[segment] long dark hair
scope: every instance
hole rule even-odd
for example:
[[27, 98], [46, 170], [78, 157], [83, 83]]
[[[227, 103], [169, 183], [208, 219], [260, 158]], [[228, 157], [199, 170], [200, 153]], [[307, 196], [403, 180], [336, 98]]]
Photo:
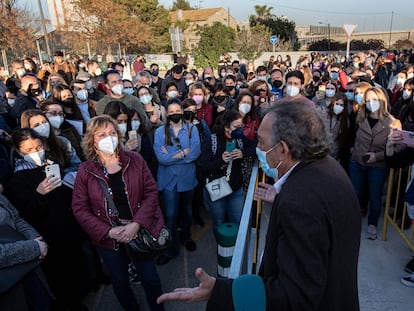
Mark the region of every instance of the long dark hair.
[[[50, 130], [49, 137], [44, 139], [47, 141], [46, 147], [47, 145], [48, 147], [44, 149], [46, 150], [53, 160], [59, 163], [61, 167], [65, 167], [69, 166], [70, 162], [70, 157], [67, 148], [63, 142], [57, 138], [49, 121], [46, 115], [41, 111], [37, 109], [31, 109], [23, 112], [21, 116], [21, 126], [24, 128], [30, 128], [30, 119], [35, 116], [39, 115], [43, 116], [50, 126]], [[19, 145], [15, 146], [18, 147]]]
[[[329, 107], [329, 113], [328, 111], [330, 122], [333, 118], [337, 118], [337, 119], [340, 123], [340, 132], [341, 134], [338, 141], [338, 146], [341, 147], [345, 147], [348, 141], [348, 108], [347, 110], [348, 104], [348, 100], [346, 96], [342, 93], [337, 93], [332, 97], [331, 104]], [[344, 109], [342, 113], [338, 116], [334, 114], [333, 109], [333, 108], [335, 104], [338, 100], [342, 100], [342, 101], [344, 105]]]
[[[171, 138], [170, 127], [170, 118], [169, 120], [168, 116], [165, 124], [164, 127], [165, 141], [167, 145], [173, 145]], [[166, 106], [166, 107], [168, 111], [168, 106], [172, 104], [176, 104], [179, 105], [183, 110], [182, 102], [177, 98], [172, 98], [167, 101]]]
[[[74, 120], [82, 120], [83, 122], [83, 117], [81, 112], [78, 106], [75, 101], [73, 93], [70, 87], [69, 86], [61, 85], [59, 84], [54, 86], [51, 91], [51, 97], [47, 100], [49, 101], [53, 101], [61, 103], [65, 113], [67, 117], [67, 119]], [[62, 100], [61, 92], [65, 90], [69, 90], [72, 94], [73, 99], [70, 103]], [[72, 113], [70, 116], [65, 110], [65, 108], [69, 108], [72, 109]]]
[[21, 128], [16, 130], [15, 130], [12, 135], [13, 153], [14, 159], [19, 158], [21, 157], [20, 152], [20, 144], [25, 141], [29, 139], [39, 139], [41, 142], [45, 151], [46, 159], [52, 160], [56, 163], [57, 162], [62, 167], [63, 164], [57, 160], [51, 152], [51, 150], [46, 139], [38, 134], [36, 131], [30, 128]]
[[226, 140], [224, 132], [225, 127], [230, 127], [231, 123], [236, 120], [242, 118], [241, 114], [238, 111], [231, 109], [225, 111], [222, 115], [217, 118], [212, 130], [217, 136], [220, 140]]
[[111, 101], [106, 105], [104, 110], [103, 113], [104, 114], [111, 116], [115, 121], [120, 114], [124, 114], [128, 115], [129, 112], [127, 107], [123, 102], [117, 101]]
[[233, 109], [238, 112], [239, 112], [239, 105], [241, 101], [244, 96], [249, 96], [251, 99], [252, 100], [251, 109], [248, 113], [244, 115], [243, 119], [243, 123], [245, 124], [248, 122], [249, 116], [252, 121], [258, 120], [259, 118], [258, 119], [257, 107], [256, 107], [253, 94], [249, 91], [243, 91], [237, 96], [233, 104]]

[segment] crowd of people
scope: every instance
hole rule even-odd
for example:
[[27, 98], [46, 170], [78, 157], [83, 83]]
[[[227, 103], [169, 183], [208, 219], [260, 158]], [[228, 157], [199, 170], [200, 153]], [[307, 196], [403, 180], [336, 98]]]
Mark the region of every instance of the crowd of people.
[[[15, 215], [14, 207], [33, 230], [27, 237], [33, 250], [27, 253], [31, 260], [35, 252], [41, 260], [42, 278], [29, 274], [34, 281], [48, 283], [41, 299], [33, 299], [33, 283], [21, 281], [15, 286], [26, 289], [26, 301], [34, 309], [40, 305], [45, 310], [85, 310], [82, 300], [89, 291], [103, 282], [111, 282], [118, 300], [125, 310], [138, 310], [138, 304], [129, 283], [138, 280], [143, 284], [150, 310], [164, 310], [163, 304], [155, 303], [162, 290], [156, 265], [165, 265], [178, 256], [181, 243], [189, 253], [197, 250], [197, 244], [191, 237], [191, 225], [204, 226], [204, 205], [212, 216], [214, 234], [224, 222], [240, 223], [244, 202], [253, 162], [258, 157], [270, 185], [266, 197], [274, 198], [297, 163], [332, 157], [349, 177], [358, 200], [362, 217], [368, 216], [367, 238], [375, 240], [382, 207], [381, 197], [390, 164], [395, 168], [400, 161], [395, 159], [401, 153], [408, 153], [403, 165], [410, 165], [414, 160], [411, 151], [414, 147], [403, 140], [401, 130], [414, 131], [414, 51], [380, 51], [354, 52], [349, 59], [339, 53], [326, 54], [313, 52], [302, 56], [295, 65], [290, 58], [273, 57], [265, 64], [255, 67], [253, 62], [232, 61], [215, 68], [211, 66], [198, 70], [187, 68], [186, 64], [176, 64], [161, 77], [158, 63], [146, 64], [144, 55], [138, 55], [132, 64], [123, 59], [106, 63], [100, 54], [91, 59], [71, 58], [57, 51], [52, 62], [39, 63], [35, 56], [14, 60], [11, 64], [11, 75], [0, 74], [0, 188], [4, 194], [0, 198]], [[277, 129], [261, 123], [269, 110], [282, 119], [277, 109], [290, 104], [307, 106], [313, 112], [298, 110], [290, 113], [317, 113], [332, 142], [328, 147], [325, 141], [317, 148], [310, 146], [311, 156], [296, 152], [302, 132], [292, 136], [288, 129], [278, 123], [277, 130], [288, 134], [268, 146], [260, 141], [259, 129], [268, 126], [269, 133]], [[138, 260], [131, 258], [122, 246], [130, 241], [142, 227], [157, 234], [164, 223], [172, 233], [172, 241], [165, 253], [154, 259]], [[215, 200], [204, 186], [207, 182], [225, 176], [232, 193]], [[402, 278], [403, 284], [414, 287], [414, 259], [405, 268], [412, 275]], [[288, 150], [291, 162], [281, 156], [279, 161], [269, 163], [270, 155]], [[58, 164], [61, 177], [46, 175], [45, 167]], [[115, 214], [106, 198], [107, 190], [119, 210]], [[280, 183], [281, 172], [289, 172]], [[411, 224], [409, 217], [404, 225], [407, 229]], [[310, 129], [298, 126], [297, 131]]]

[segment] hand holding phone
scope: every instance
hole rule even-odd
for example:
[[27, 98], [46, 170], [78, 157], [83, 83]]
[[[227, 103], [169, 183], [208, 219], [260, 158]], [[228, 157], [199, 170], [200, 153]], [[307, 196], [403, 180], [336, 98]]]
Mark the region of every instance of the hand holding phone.
[[414, 133], [410, 131], [403, 130], [399, 131], [401, 132], [402, 141], [401, 142], [405, 144], [409, 147], [414, 147]]
[[61, 186], [62, 185], [61, 178], [60, 169], [59, 164], [53, 164], [45, 167], [46, 178], [47, 177], [51, 176], [51, 177], [50, 181], [53, 177], [54, 180], [59, 180], [59, 182], [57, 186]]
[[232, 152], [236, 147], [236, 142], [237, 141], [234, 140], [226, 142], [226, 151], [228, 152]]

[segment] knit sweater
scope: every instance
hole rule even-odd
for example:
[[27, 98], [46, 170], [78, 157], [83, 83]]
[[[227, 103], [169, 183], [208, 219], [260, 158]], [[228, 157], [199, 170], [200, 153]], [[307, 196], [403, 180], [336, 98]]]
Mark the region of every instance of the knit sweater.
[[6, 197], [0, 194], [0, 225], [7, 224], [26, 237], [27, 240], [19, 241], [12, 243], [0, 244], [0, 268], [3, 268], [30, 261], [40, 257], [40, 249], [38, 244], [34, 239], [40, 236], [36, 230], [23, 219], [19, 216], [18, 212], [8, 200]]

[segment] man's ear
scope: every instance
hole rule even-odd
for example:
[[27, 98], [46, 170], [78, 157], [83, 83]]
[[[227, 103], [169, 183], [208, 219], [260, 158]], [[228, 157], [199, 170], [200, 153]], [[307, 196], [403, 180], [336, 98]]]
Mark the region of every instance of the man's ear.
[[281, 157], [280, 160], [284, 160], [288, 157], [290, 156], [290, 149], [288, 145], [283, 140], [282, 139], [280, 143], [282, 148], [280, 156]]

